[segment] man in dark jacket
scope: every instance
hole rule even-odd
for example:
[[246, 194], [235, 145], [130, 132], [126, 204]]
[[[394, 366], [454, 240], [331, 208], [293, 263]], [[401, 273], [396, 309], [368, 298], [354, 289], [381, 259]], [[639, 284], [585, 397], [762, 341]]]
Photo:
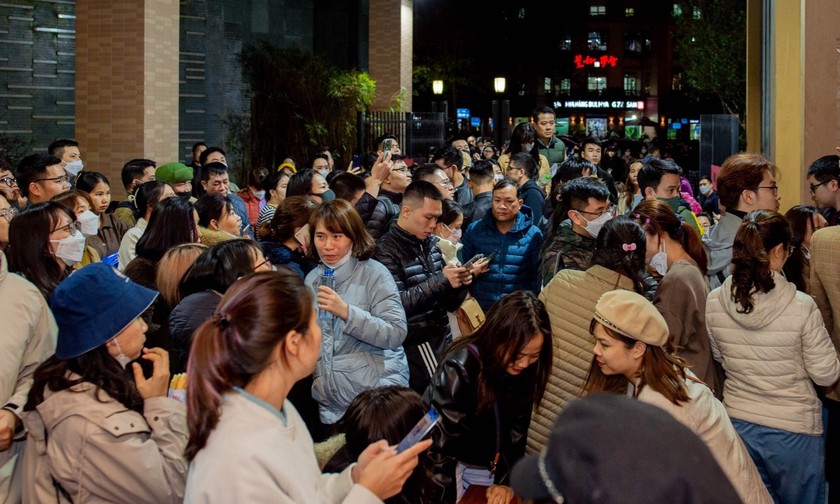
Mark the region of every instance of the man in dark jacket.
[[399, 216], [395, 225], [379, 240], [375, 258], [388, 268], [397, 284], [408, 322], [408, 334], [403, 344], [409, 366], [409, 386], [422, 394], [425, 390], [437, 366], [437, 362], [452, 338], [447, 312], [456, 310], [466, 296], [466, 286], [472, 282], [471, 274], [464, 268], [444, 264], [436, 239], [432, 234], [442, 210], [442, 196], [433, 184], [423, 181], [415, 181], [410, 184], [404, 193]]
[[480, 253], [487, 257], [495, 254], [489, 264], [489, 270], [476, 278], [471, 291], [485, 313], [494, 302], [513, 291], [525, 289], [530, 290], [536, 294], [540, 291], [539, 255], [543, 240], [543, 234], [533, 222], [533, 214], [530, 208], [523, 206], [523, 202], [513, 181], [505, 179], [496, 184], [493, 191], [492, 213], [484, 218], [470, 225], [462, 238], [464, 259], [467, 260]]
[[454, 199], [463, 207], [472, 201], [472, 194], [469, 189], [467, 184], [467, 180], [463, 173], [463, 167], [464, 161], [462, 151], [452, 147], [447, 147], [436, 152], [434, 159], [434, 163], [438, 165], [444, 172], [452, 184], [455, 192]]
[[381, 184], [376, 204], [369, 219], [365, 221], [366, 228], [376, 241], [388, 231], [399, 214], [403, 194], [413, 177], [404, 161], [404, 157], [394, 155], [393, 163], [388, 174]]
[[480, 160], [475, 162], [469, 170], [470, 177], [468, 183], [473, 196], [473, 201], [464, 207], [464, 221], [462, 225], [462, 229], [467, 229], [472, 222], [482, 219], [490, 212], [492, 199], [492, 190], [495, 183], [494, 174], [494, 166], [489, 160]]
[[521, 152], [513, 155], [510, 160], [507, 171], [507, 176], [519, 186], [519, 193], [524, 205], [530, 208], [537, 224], [543, 213], [545, 202], [545, 194], [540, 188], [534, 180], [538, 175], [538, 168], [535, 159], [528, 153]]

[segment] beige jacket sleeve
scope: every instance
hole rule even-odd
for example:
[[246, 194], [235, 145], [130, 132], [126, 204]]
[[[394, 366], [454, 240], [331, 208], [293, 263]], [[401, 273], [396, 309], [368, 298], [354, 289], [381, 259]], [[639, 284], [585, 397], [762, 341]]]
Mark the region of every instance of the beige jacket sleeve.
[[[51, 462], [53, 475], [76, 503], [86, 496], [97, 501], [159, 504], [166, 503], [182, 503], [188, 464], [183, 454], [188, 438], [185, 406], [169, 398], [157, 397], [145, 400], [144, 418], [133, 411], [124, 411], [107, 416], [101, 424], [79, 415], [73, 415], [60, 422], [51, 433], [47, 451]], [[76, 442], [56, 443], [55, 439], [76, 440]]]
[[830, 386], [836, 383], [840, 377], [840, 361], [826, 329], [819, 311], [814, 303], [808, 303], [810, 310], [803, 328], [802, 343], [803, 358], [806, 370], [809, 376], [818, 386]]

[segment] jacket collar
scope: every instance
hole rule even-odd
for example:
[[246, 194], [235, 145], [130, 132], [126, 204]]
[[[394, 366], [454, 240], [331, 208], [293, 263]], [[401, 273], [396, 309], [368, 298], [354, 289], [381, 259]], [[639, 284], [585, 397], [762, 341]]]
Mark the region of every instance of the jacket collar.
[[431, 235], [424, 240], [420, 240], [415, 236], [402, 228], [397, 223], [391, 227], [391, 231], [394, 235], [397, 238], [401, 241], [407, 242], [413, 245], [429, 246], [434, 244], [438, 241], [436, 235]]
[[[348, 279], [352, 276], [357, 266], [360, 261], [355, 257], [351, 255], [346, 262], [334, 269], [334, 277], [336, 286], [343, 284]], [[319, 263], [318, 267], [318, 275], [321, 275], [327, 267], [324, 263]]]
[[[522, 205], [516, 216], [514, 224], [508, 233], [512, 233], [525, 231], [533, 224], [533, 211], [529, 207]], [[498, 231], [495, 217], [493, 216], [492, 210], [486, 214], [483, 220], [486, 226], [497, 231]]]
[[379, 195], [385, 197], [390, 200], [396, 204], [401, 204], [402, 199], [403, 197], [403, 193], [399, 193], [380, 188]]

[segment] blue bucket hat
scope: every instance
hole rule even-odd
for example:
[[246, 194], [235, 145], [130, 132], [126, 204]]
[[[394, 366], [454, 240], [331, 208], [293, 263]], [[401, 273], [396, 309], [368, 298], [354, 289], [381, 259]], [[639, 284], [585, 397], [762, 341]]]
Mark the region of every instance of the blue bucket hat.
[[82, 268], [60, 283], [52, 294], [50, 306], [56, 320], [59, 330], [55, 356], [60, 359], [70, 359], [86, 353], [105, 343], [121, 332], [153, 303], [158, 293], [134, 283], [122, 273], [103, 263], [93, 263]]

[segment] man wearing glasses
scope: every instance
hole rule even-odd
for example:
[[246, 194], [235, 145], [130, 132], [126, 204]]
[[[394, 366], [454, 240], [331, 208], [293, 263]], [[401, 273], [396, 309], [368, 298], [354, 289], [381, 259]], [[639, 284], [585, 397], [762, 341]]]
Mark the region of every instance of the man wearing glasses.
[[16, 206], [19, 204], [20, 194], [20, 190], [13, 172], [11, 166], [4, 161], [0, 160], [0, 194], [12, 205]]
[[775, 165], [759, 154], [740, 153], [729, 157], [725, 160], [717, 179], [718, 192], [721, 209], [724, 213], [718, 223], [711, 228], [702, 238], [709, 256], [708, 278], [712, 289], [717, 288], [730, 274], [729, 268], [732, 258], [732, 248], [736, 232], [747, 213], [760, 209], [778, 211], [780, 204], [778, 188], [774, 175], [777, 169]]
[[21, 195], [28, 198], [29, 204], [49, 201], [52, 197], [69, 189], [68, 177], [65, 173], [62, 160], [57, 157], [46, 154], [34, 154], [23, 158], [17, 168], [16, 179]]
[[807, 173], [807, 180], [809, 184], [811, 196], [830, 226], [838, 225], [840, 218], [840, 155], [828, 155], [820, 158], [813, 162]]

